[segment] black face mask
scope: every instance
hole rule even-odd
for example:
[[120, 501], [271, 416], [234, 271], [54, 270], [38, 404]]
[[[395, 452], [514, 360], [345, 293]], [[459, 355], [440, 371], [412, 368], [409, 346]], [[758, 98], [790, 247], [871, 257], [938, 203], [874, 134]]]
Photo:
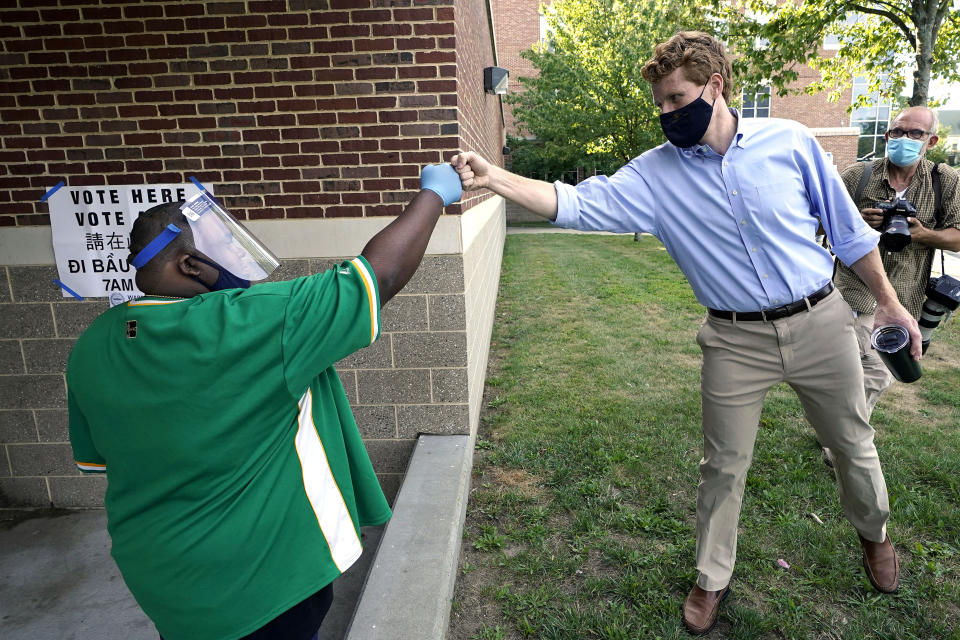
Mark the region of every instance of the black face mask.
[[709, 126], [713, 110], [713, 104], [705, 102], [702, 97], [706, 84], [697, 99], [683, 107], [667, 113], [662, 113], [659, 117], [662, 130], [669, 141], [679, 148], [686, 148], [697, 144], [704, 136]]
[[208, 285], [199, 278], [195, 276], [190, 276], [196, 281], [208, 289], [212, 292], [226, 289], [239, 288], [245, 289], [250, 287], [250, 281], [240, 278], [219, 265], [198, 256], [191, 256], [195, 259], [212, 267], [218, 271], [218, 277], [216, 281], [213, 285]]

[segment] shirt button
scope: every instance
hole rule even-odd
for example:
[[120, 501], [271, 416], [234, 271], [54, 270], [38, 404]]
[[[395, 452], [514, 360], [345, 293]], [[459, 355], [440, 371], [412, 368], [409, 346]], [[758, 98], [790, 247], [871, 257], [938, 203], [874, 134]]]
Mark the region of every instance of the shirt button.
[[725, 161], [722, 162], [723, 166], [729, 166], [729, 162]]
[[774, 302], [776, 304], [780, 303], [779, 302], [779, 299], [775, 299]]
[[738, 191], [737, 190], [733, 190], [732, 193], [732, 195], [738, 195]]
[[757, 251], [756, 247], [752, 247], [751, 250], [752, 252], [756, 252]]
[[747, 224], [746, 220], [742, 220], [741, 223], [741, 225], [745, 225]]
[[764, 277], [765, 278], [769, 278], [768, 274], [764, 274], [763, 278]]

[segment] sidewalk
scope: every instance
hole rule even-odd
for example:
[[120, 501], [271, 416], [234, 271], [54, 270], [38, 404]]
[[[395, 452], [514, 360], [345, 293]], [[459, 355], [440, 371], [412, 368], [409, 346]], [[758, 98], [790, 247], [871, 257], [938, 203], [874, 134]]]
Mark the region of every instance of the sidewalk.
[[[110, 554], [110, 541], [106, 531], [106, 516], [103, 510], [12, 510], [0, 512], [0, 634], [4, 640], [28, 640], [104, 638], [111, 640], [157, 640], [159, 636], [152, 623], [143, 613], [128, 590]], [[344, 637], [383, 528], [363, 528], [364, 554], [335, 584], [335, 599], [320, 634], [321, 640], [340, 640]]]
[[[364, 551], [361, 559], [334, 583], [334, 603], [320, 631], [319, 640], [442, 640], [447, 629], [470, 480], [473, 440], [468, 436], [420, 436], [402, 486], [394, 504], [394, 516], [384, 527], [363, 528]], [[5, 640], [65, 640], [97, 638], [112, 640], [157, 640], [158, 634], [129, 593], [110, 554], [110, 543], [104, 510], [0, 510], [0, 639]]]
[[[960, 280], [960, 252], [954, 252], [944, 251], [946, 273], [955, 279]], [[935, 277], [941, 274], [941, 262], [939, 254], [935, 255], [932, 267], [932, 275]]]

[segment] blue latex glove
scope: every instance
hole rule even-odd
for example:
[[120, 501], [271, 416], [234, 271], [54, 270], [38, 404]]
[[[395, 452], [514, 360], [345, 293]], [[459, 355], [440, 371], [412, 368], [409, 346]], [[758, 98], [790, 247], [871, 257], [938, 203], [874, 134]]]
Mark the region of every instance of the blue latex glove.
[[421, 172], [421, 188], [431, 190], [442, 198], [444, 206], [448, 206], [460, 199], [462, 192], [461, 181], [459, 175], [448, 162], [443, 164], [424, 166]]

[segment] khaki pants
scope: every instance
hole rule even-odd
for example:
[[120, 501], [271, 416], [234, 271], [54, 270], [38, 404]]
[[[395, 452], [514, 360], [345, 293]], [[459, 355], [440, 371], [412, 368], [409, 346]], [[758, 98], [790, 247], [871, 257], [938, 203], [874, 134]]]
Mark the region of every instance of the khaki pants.
[[860, 355], [864, 376], [864, 387], [868, 416], [871, 415], [877, 402], [884, 391], [891, 386], [894, 380], [892, 375], [871, 344], [871, 337], [875, 320], [874, 314], [855, 314], [855, 330], [859, 344]]
[[697, 502], [697, 585], [708, 591], [723, 589], [731, 579], [736, 555], [737, 529], [747, 469], [750, 465], [763, 401], [770, 386], [786, 381], [796, 392], [821, 444], [833, 449], [840, 499], [845, 516], [867, 540], [883, 542], [890, 508], [863, 393], [863, 373], [854, 332], [854, 314], [836, 290], [809, 311], [771, 322], [748, 322], [718, 319], [708, 315], [696, 338], [703, 352], [702, 395], [704, 450]]

